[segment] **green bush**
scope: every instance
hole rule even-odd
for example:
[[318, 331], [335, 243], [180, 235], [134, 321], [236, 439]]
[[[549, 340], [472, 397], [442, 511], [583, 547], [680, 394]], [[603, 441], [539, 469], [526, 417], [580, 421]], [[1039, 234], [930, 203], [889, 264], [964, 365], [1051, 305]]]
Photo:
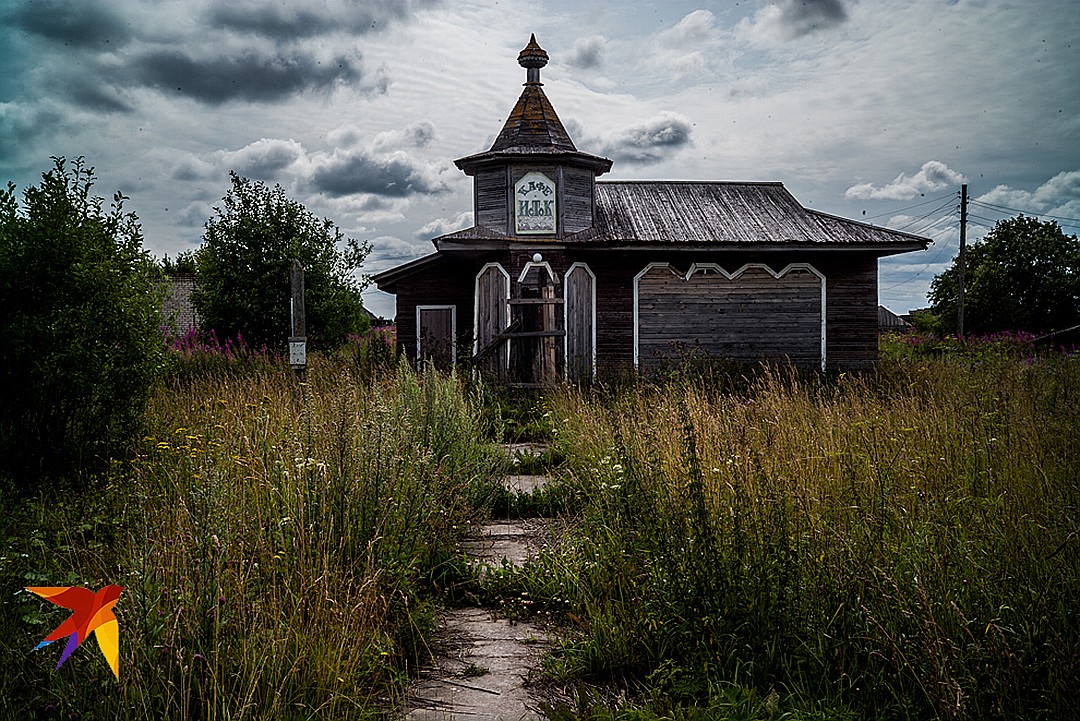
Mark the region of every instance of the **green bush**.
[[27, 188], [20, 208], [13, 183], [0, 193], [0, 335], [5, 343], [4, 360], [0, 370], [0, 457], [16, 487], [31, 485], [47, 474], [70, 474], [117, 453], [130, 440], [140, 419], [162, 349], [158, 304], [150, 278], [151, 262], [143, 249], [141, 231], [136, 216], [123, 210], [124, 195], [117, 193], [107, 211], [101, 198], [90, 195], [95, 173], [80, 157], [69, 165], [63, 158], [54, 158], [54, 168], [44, 174], [40, 186]]
[[[329, 219], [319, 219], [301, 204], [287, 197], [280, 186], [273, 187], [232, 174], [230, 189], [205, 225], [204, 242], [193, 255], [199, 281], [192, 297], [204, 330], [214, 330], [220, 337], [231, 338], [242, 334], [251, 345], [284, 348], [290, 332], [290, 267], [295, 259], [304, 267], [306, 333], [310, 350], [332, 350], [345, 342], [349, 334], [366, 332], [369, 322], [363, 313], [361, 295], [364, 285], [355, 276], [371, 247], [346, 237]], [[187, 257], [176, 261], [188, 267], [193, 260]]]

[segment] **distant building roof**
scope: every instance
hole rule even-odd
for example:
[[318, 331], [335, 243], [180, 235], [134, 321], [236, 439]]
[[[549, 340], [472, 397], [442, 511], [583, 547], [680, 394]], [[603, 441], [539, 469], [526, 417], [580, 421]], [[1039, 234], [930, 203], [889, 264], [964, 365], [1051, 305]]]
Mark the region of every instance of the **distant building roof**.
[[878, 325], [880, 330], [905, 330], [913, 326], [909, 321], [894, 313], [884, 306], [878, 304]]
[[[609, 244], [638, 244], [642, 243], [728, 245], [791, 245], [877, 249], [888, 252], [925, 248], [929, 240], [919, 236], [851, 220], [804, 208], [779, 182], [615, 181], [597, 181], [596, 186], [596, 214], [594, 227], [570, 237], [567, 241]], [[474, 227], [435, 238], [437, 244], [446, 241], [470, 241], [508, 238], [488, 228]]]

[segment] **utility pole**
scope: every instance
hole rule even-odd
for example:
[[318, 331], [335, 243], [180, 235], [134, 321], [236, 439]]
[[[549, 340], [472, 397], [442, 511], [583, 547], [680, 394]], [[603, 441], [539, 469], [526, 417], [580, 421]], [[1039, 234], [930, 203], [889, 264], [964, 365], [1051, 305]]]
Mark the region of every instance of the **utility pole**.
[[958, 270], [957, 315], [957, 337], [964, 337], [964, 318], [966, 255], [966, 230], [968, 197], [967, 192], [968, 187], [966, 183], [961, 186], [959, 244], [959, 252], [957, 264]]

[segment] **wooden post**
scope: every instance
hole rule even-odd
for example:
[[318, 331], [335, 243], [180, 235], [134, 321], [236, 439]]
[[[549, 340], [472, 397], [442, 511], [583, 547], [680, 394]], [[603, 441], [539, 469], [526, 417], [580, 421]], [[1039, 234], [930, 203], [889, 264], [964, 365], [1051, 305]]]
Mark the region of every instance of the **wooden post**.
[[296, 374], [298, 381], [303, 382], [306, 375], [306, 329], [305, 306], [304, 271], [303, 267], [298, 260], [292, 260], [290, 272], [291, 289], [290, 304], [290, 321], [289, 358], [290, 364]]

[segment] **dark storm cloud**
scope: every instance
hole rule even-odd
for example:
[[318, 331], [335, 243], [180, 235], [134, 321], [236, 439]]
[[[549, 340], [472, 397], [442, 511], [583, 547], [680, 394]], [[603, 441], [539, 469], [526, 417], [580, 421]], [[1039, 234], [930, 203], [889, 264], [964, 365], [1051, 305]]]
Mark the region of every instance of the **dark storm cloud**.
[[133, 109], [121, 96], [117, 89], [101, 82], [98, 78], [85, 75], [78, 75], [67, 78], [62, 84], [67, 96], [76, 104], [84, 109], [109, 113], [116, 112], [129, 112]]
[[775, 11], [766, 21], [763, 17], [763, 22], [772, 26], [771, 30], [783, 40], [792, 40], [820, 30], [828, 29], [839, 25], [846, 21], [848, 16], [843, 0], [784, 0], [774, 4]]
[[198, 58], [179, 50], [163, 50], [144, 55], [132, 69], [134, 80], [139, 84], [157, 89], [166, 94], [174, 93], [214, 105], [236, 100], [259, 102], [273, 101], [304, 91], [332, 86], [341, 83], [357, 83], [364, 76], [356, 59], [341, 55], [325, 63], [310, 55], [297, 53], [268, 56], [251, 51], [228, 57]]
[[26, 32], [69, 47], [101, 48], [107, 44], [117, 48], [131, 38], [131, 28], [114, 9], [104, 3], [90, 2], [69, 2], [65, 0], [51, 0], [44, 2], [25, 3], [10, 10], [5, 19], [7, 23]]
[[235, 31], [283, 41], [307, 38], [321, 34], [340, 31], [361, 34], [381, 29], [391, 22], [405, 18], [420, 6], [434, 4], [430, 2], [408, 2], [400, 0], [370, 0], [320, 4], [314, 7], [299, 3], [273, 4], [240, 0], [222, 0], [212, 4], [206, 14], [209, 24]]
[[33, 107], [24, 104], [0, 103], [0, 161], [16, 157], [20, 151], [31, 146], [36, 139], [53, 135], [64, 125], [65, 119], [61, 113], [51, 106]]
[[319, 3], [287, 3], [246, 0], [215, 0], [205, 9], [192, 11], [189, 5], [174, 0], [147, 4], [126, 0], [17, 0], [0, 4], [0, 48], [7, 47], [12, 56], [3, 86], [8, 98], [52, 96], [79, 109], [102, 113], [130, 112], [138, 106], [140, 88], [150, 88], [167, 97], [190, 99], [212, 106], [234, 101], [268, 103], [303, 93], [347, 85], [368, 95], [386, 93], [390, 80], [384, 68], [367, 72], [355, 47], [355, 37], [381, 31], [390, 23], [405, 21], [432, 0], [324, 0]]
[[441, 180], [437, 169], [422, 163], [402, 153], [396, 153], [383, 157], [377, 157], [362, 151], [336, 155], [314, 171], [313, 183], [317, 189], [335, 196], [341, 196], [361, 193], [393, 197], [404, 197], [417, 194], [434, 194], [444, 192], [449, 189]]
[[601, 66], [603, 64], [606, 41], [604, 37], [597, 35], [581, 38], [575, 42], [567, 61], [571, 66], [580, 69], [587, 69]]
[[672, 113], [664, 113], [639, 124], [615, 132], [602, 139], [599, 144], [601, 154], [616, 161], [634, 164], [653, 164], [666, 159], [691, 142], [692, 125], [685, 117]]
[[797, 37], [817, 30], [835, 26], [844, 22], [847, 18], [847, 12], [842, 0], [789, 0], [781, 5], [781, 17], [783, 22]]

